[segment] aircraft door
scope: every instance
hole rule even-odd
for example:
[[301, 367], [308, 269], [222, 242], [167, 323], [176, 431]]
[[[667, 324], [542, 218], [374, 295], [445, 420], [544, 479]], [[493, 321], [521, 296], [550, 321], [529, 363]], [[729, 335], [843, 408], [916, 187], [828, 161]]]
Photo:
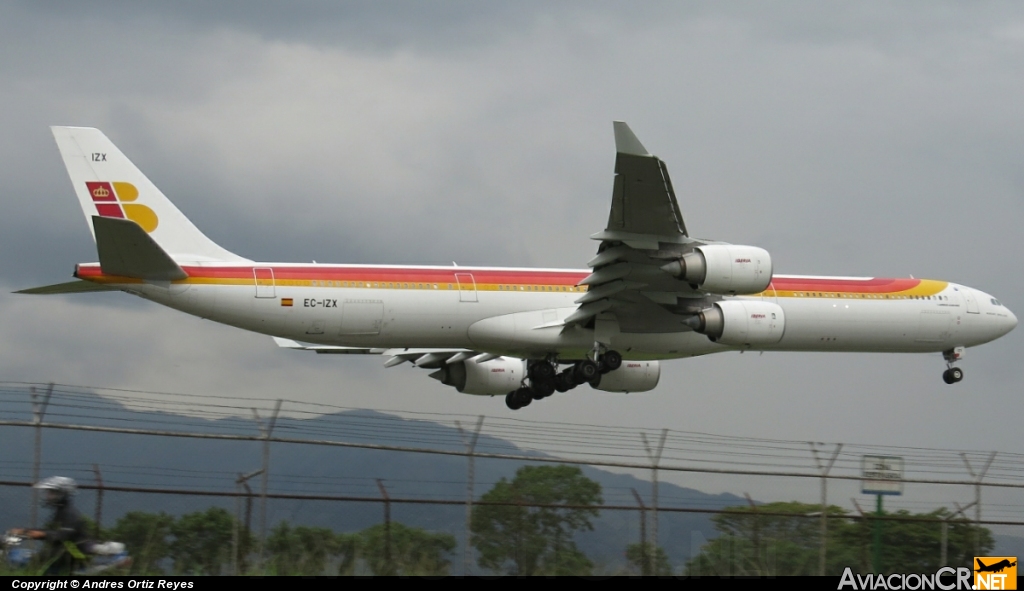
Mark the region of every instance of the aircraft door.
[[959, 290], [965, 300], [967, 313], [974, 314], [979, 314], [980, 310], [972, 289], [964, 287]]
[[274, 298], [276, 293], [275, 288], [275, 281], [273, 269], [269, 268], [254, 268], [254, 276], [256, 291], [255, 298]]
[[477, 292], [474, 275], [467, 273], [456, 273], [455, 276], [458, 285], [460, 297], [460, 302], [478, 302]]

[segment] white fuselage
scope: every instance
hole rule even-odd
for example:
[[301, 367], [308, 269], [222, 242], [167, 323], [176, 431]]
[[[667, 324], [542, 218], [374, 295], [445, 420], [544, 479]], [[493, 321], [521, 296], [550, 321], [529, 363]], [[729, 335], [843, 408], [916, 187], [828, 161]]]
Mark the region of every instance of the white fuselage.
[[[79, 278], [110, 284], [180, 311], [259, 333], [325, 345], [382, 348], [463, 348], [521, 357], [536, 357], [555, 354], [564, 359], [580, 359], [595, 345], [595, 329], [559, 323], [577, 309], [576, 301], [587, 288], [577, 285], [590, 271], [571, 270], [337, 265], [209, 265], [187, 268], [189, 279], [167, 283], [151, 283], [106, 276], [94, 265], [80, 265]], [[1009, 332], [1018, 323], [1015, 316], [990, 295], [962, 285], [930, 280], [776, 276], [768, 290], [758, 295], [736, 297], [777, 303], [786, 313], [782, 338], [775, 344], [750, 348], [761, 350], [802, 351], [937, 352], [989, 342]], [[737, 349], [713, 342], [697, 332], [625, 333], [608, 326], [599, 329], [602, 344], [619, 350], [626, 359], [669, 359]]]

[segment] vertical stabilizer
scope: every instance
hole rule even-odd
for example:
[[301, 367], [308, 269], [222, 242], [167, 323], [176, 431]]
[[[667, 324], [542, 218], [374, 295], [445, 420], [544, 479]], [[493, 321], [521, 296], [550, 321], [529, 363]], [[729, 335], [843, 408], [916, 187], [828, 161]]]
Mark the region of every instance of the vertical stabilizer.
[[92, 220], [93, 216], [131, 220], [138, 224], [160, 248], [178, 262], [229, 261], [247, 261], [222, 248], [207, 237], [178, 210], [162, 193], [100, 130], [93, 128], [55, 126], [51, 128], [83, 211], [95, 238]]

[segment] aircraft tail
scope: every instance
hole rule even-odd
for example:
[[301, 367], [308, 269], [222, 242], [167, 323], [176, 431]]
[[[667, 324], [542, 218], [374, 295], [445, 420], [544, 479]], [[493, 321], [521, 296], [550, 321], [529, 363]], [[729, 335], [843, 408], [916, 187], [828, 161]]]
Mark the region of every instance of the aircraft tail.
[[53, 126], [52, 131], [84, 213], [96, 240], [93, 217], [125, 219], [135, 222], [161, 250], [178, 263], [214, 261], [248, 261], [224, 249], [208, 238], [171, 203], [162, 193], [100, 130], [93, 128]]

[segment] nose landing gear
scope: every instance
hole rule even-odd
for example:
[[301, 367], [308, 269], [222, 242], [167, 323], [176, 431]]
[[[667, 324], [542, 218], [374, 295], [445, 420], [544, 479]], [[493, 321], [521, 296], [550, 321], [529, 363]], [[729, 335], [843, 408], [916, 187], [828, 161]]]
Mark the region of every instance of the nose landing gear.
[[964, 347], [957, 347], [943, 352], [943, 356], [947, 364], [947, 368], [942, 375], [943, 381], [947, 384], [952, 384], [960, 382], [964, 376], [964, 371], [953, 364], [963, 358]]

